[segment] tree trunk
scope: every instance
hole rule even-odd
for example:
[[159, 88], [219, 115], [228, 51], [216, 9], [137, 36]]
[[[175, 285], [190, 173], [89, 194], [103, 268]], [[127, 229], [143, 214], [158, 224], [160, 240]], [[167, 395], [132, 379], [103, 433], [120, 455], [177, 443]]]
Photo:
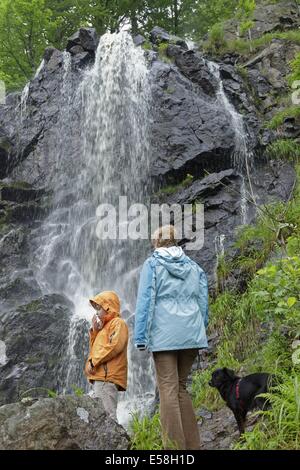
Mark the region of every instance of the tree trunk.
[[136, 12], [135, 10], [131, 10], [130, 14], [131, 28], [132, 35], [134, 35], [134, 36], [138, 34], [138, 23], [137, 19]]

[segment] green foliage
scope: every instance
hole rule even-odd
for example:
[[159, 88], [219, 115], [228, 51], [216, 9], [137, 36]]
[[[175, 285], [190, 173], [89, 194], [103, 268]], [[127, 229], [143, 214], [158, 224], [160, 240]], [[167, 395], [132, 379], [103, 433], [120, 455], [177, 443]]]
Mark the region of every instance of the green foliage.
[[237, 4], [237, 0], [202, 0], [198, 2], [192, 2], [192, 4], [186, 15], [185, 20], [189, 25], [190, 30], [193, 36], [197, 40], [202, 39], [203, 36], [215, 26], [213, 25], [219, 24], [235, 15]]
[[294, 81], [300, 80], [300, 53], [298, 53], [293, 60], [290, 65], [291, 67], [291, 73], [288, 78], [288, 81], [290, 85], [292, 85]]
[[72, 385], [71, 388], [73, 389], [74, 393], [77, 397], [81, 397], [84, 396], [84, 390], [80, 388], [75, 385]]
[[7, 90], [20, 88], [30, 78], [40, 62], [44, 50], [47, 45], [46, 31], [51, 21], [51, 12], [46, 6], [44, 0], [2, 0], [0, 7], [0, 72], [6, 83]]
[[141, 418], [137, 414], [133, 414], [131, 423], [130, 424], [130, 435], [132, 435], [131, 442], [131, 449], [136, 450], [159, 450], [163, 449], [163, 445], [161, 435], [161, 427], [159, 411], [158, 413], [157, 411], [153, 417], [145, 416]]
[[54, 398], [58, 396], [58, 392], [55, 391], [44, 387], [35, 387], [26, 390], [20, 393], [19, 396], [20, 400], [24, 398], [33, 398], [30, 396], [28, 397], [27, 395], [34, 392], [36, 396], [37, 391], [38, 392], [41, 392], [50, 398]]
[[293, 42], [294, 43], [300, 45], [300, 30], [290, 30], [290, 31], [280, 32], [273, 31], [275, 32], [265, 34], [258, 38], [251, 40], [251, 50], [249, 46], [249, 41], [245, 39], [238, 39], [227, 41], [223, 48], [222, 48], [217, 52], [221, 55], [228, 53], [238, 53], [243, 56], [247, 57], [254, 52], [258, 52], [262, 49], [271, 44], [272, 39], [280, 39]]
[[223, 50], [226, 46], [226, 42], [224, 38], [224, 32], [223, 25], [220, 23], [215, 23], [217, 24], [213, 25], [209, 33], [208, 41], [205, 45], [205, 49], [216, 53], [220, 50]]
[[194, 408], [205, 408], [211, 411], [219, 409], [222, 404], [222, 400], [219, 394], [216, 389], [209, 386], [208, 383], [211, 378], [211, 374], [214, 369], [210, 367], [204, 371], [197, 371], [193, 376], [191, 394]]
[[[130, 428], [129, 432], [131, 436], [131, 450], [163, 450], [164, 448], [162, 440], [162, 432], [159, 412], [158, 411], [151, 417], [147, 416], [147, 415], [141, 418], [138, 414], [132, 414], [132, 420], [130, 423]], [[173, 450], [178, 450], [178, 449], [175, 443], [167, 439], [167, 448]]]
[[258, 271], [257, 276], [252, 286], [252, 293], [257, 315], [264, 320], [267, 319], [276, 321], [280, 324], [284, 320], [286, 326], [290, 325], [295, 335], [298, 327], [300, 332], [300, 258], [296, 256], [286, 258], [280, 259], [275, 263], [267, 265], [266, 267]]
[[295, 105], [287, 108], [279, 112], [274, 116], [270, 122], [266, 123], [266, 127], [272, 129], [278, 129], [283, 123], [286, 118], [290, 117], [295, 118], [299, 118], [300, 116], [300, 106]]
[[298, 162], [300, 155], [300, 147], [299, 143], [293, 140], [289, 139], [280, 139], [268, 145], [266, 149], [266, 154], [269, 158], [286, 160], [290, 161], [294, 161]]
[[295, 370], [291, 375], [286, 373], [281, 373], [281, 384], [275, 387], [272, 392], [264, 395], [270, 401], [271, 407], [269, 410], [259, 412], [263, 419], [258, 422], [251, 433], [246, 433], [243, 440], [236, 445], [235, 449], [262, 450], [277, 450], [281, 449], [288, 450], [300, 450], [300, 372]]
[[[193, 175], [189, 174], [187, 174], [184, 180], [181, 182], [177, 184], [171, 185], [166, 186], [160, 189], [157, 195], [159, 197], [163, 195], [170, 195], [175, 193], [184, 188], [188, 187], [193, 181]], [[169, 93], [168, 88], [166, 91]]]
[[159, 58], [163, 61], [167, 63], [172, 63], [173, 61], [172, 59], [167, 56], [167, 49], [169, 45], [167, 42], [161, 42], [158, 46], [158, 48]]

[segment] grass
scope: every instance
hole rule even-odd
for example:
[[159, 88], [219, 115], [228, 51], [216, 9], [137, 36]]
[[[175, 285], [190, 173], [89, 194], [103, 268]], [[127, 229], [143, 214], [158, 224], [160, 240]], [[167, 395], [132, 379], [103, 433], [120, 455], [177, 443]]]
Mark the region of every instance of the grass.
[[294, 43], [300, 45], [300, 30], [289, 30], [291, 31], [279, 32], [274, 32], [265, 34], [259, 38], [255, 39], [251, 41], [243, 39], [238, 39], [231, 41], [219, 41], [220, 45], [219, 47], [216, 47], [214, 43], [213, 38], [209, 40], [203, 44], [204, 49], [208, 52], [212, 52], [221, 55], [228, 53], [239, 53], [240, 55], [248, 57], [250, 55], [257, 52], [261, 49], [271, 44], [273, 39], [280, 39], [293, 42]]
[[300, 147], [299, 143], [293, 140], [289, 139], [280, 139], [268, 145], [266, 150], [266, 154], [269, 158], [278, 159], [289, 161], [294, 161], [298, 162], [300, 155]]
[[168, 185], [160, 189], [155, 195], [159, 197], [165, 195], [171, 195], [177, 192], [182, 189], [187, 187], [192, 184], [194, 176], [190, 174], [187, 174], [184, 180], [181, 182], [177, 184], [172, 185]]
[[300, 118], [300, 106], [298, 106], [294, 105], [294, 106], [287, 107], [287, 108], [277, 113], [270, 121], [265, 124], [265, 128], [266, 127], [270, 129], [278, 129], [284, 122], [286, 118], [296, 118], [294, 119]]
[[170, 43], [165, 42], [161, 42], [158, 46], [158, 52], [160, 60], [169, 64], [173, 63], [173, 59], [172, 59], [167, 55], [167, 51], [169, 44]]

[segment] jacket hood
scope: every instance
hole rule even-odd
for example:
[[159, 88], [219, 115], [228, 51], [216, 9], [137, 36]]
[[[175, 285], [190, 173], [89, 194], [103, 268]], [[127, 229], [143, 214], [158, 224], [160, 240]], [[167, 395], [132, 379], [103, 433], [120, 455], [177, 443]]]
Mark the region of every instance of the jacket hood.
[[88, 300], [91, 304], [95, 303], [100, 306], [105, 310], [107, 311], [108, 315], [112, 318], [116, 316], [120, 316], [120, 301], [118, 295], [113, 291], [103, 291], [92, 298]]
[[178, 278], [185, 279], [188, 275], [191, 269], [191, 265], [188, 257], [184, 253], [181, 247], [173, 246], [168, 248], [164, 247], [157, 248], [154, 252], [153, 255], [168, 271], [173, 276]]

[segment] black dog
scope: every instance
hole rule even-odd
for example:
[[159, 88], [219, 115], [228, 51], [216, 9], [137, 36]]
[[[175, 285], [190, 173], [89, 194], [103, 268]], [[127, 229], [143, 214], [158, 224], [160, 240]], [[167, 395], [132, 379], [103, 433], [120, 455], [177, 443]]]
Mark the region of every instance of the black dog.
[[259, 394], [268, 392], [273, 376], [266, 373], [255, 373], [241, 378], [235, 375], [234, 371], [227, 368], [222, 368], [213, 372], [209, 385], [218, 389], [219, 393], [225, 401], [228, 407], [232, 410], [238, 425], [240, 436], [245, 430], [247, 412], [255, 408], [263, 409], [268, 407], [269, 405], [266, 399], [262, 397], [257, 397]]

